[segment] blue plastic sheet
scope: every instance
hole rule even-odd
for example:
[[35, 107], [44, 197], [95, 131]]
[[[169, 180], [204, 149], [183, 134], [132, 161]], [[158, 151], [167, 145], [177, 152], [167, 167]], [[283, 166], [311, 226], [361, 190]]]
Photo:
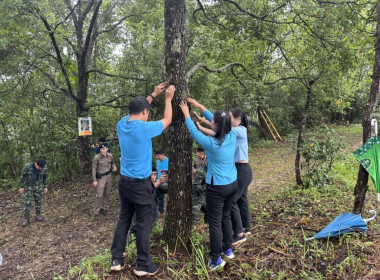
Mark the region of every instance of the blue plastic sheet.
[[374, 219], [376, 216], [376, 212], [373, 210], [369, 210], [374, 216], [368, 219], [363, 220], [361, 214], [344, 213], [340, 215], [336, 218], [327, 226], [319, 232], [313, 237], [306, 239], [307, 240], [318, 239], [322, 239], [340, 235], [357, 230], [363, 233], [367, 232], [367, 222]]

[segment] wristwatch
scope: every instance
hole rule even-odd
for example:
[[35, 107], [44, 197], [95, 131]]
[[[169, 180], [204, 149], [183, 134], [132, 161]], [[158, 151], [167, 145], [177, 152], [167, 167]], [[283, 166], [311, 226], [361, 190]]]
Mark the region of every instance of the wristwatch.
[[149, 94], [148, 97], [151, 97], [152, 99], [156, 98], [151, 94]]

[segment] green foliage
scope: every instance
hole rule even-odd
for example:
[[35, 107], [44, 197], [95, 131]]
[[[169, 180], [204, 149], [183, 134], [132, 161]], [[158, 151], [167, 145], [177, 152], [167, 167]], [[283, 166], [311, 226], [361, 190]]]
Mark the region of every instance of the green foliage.
[[[234, 5], [221, 1], [212, 1], [204, 5], [204, 12], [200, 10], [198, 1], [187, 1], [187, 66], [188, 70], [198, 63], [203, 63], [214, 69], [220, 69], [231, 62], [241, 63], [245, 68], [239, 66], [219, 72], [210, 73], [203, 69], [198, 70], [189, 80], [190, 95], [206, 105], [211, 111], [241, 107], [252, 120], [257, 120], [257, 105], [263, 106], [282, 136], [290, 134], [298, 127], [305, 100], [305, 83], [312, 80], [318, 80], [313, 89], [313, 102], [309, 117], [311, 127], [326, 121], [356, 121], [360, 118], [371, 79], [367, 72], [372, 68], [374, 38], [370, 35], [374, 28], [374, 16], [371, 3], [349, 6], [341, 4], [319, 4], [315, 2], [298, 0], [290, 2], [273, 13], [269, 12], [284, 3], [280, 1], [253, 1], [243, 0], [238, 3], [246, 10], [258, 15], [268, 15], [265, 22], [238, 11]], [[51, 166], [51, 178], [59, 180], [70, 178], [77, 173], [79, 152], [76, 147], [76, 103], [64, 90], [66, 83], [55, 58], [56, 55], [45, 27], [36, 13], [36, 7], [45, 16], [54, 32], [63, 62], [75, 91], [78, 90], [78, 64], [76, 58], [77, 37], [74, 23], [64, 2], [48, 0], [38, 1], [5, 0], [0, 2], [0, 110], [1, 123], [0, 136], [0, 148], [5, 154], [0, 160], [0, 178], [17, 178], [23, 165], [37, 156], [46, 156]], [[111, 30], [98, 35], [89, 69], [95, 69], [118, 77], [113, 77], [94, 72], [89, 73], [88, 93], [86, 107], [89, 116], [93, 117], [94, 141], [101, 135], [111, 139], [111, 147], [116, 159], [119, 152], [115, 128], [118, 120], [129, 111], [125, 108], [131, 97], [138, 95], [146, 96], [161, 79], [164, 39], [163, 22], [164, 6], [162, 1], [103, 1], [99, 12], [98, 31]], [[150, 116], [154, 120], [162, 118], [163, 103], [155, 100]], [[126, 15], [131, 15], [116, 28], [111, 27]], [[87, 17], [82, 30], [84, 35], [91, 20]], [[250, 133], [250, 139], [257, 140], [259, 133]], [[276, 24], [269, 21], [288, 22], [287, 24]], [[163, 145], [155, 142], [155, 147]]]
[[330, 174], [334, 161], [337, 159], [339, 150], [345, 147], [340, 138], [335, 139], [335, 135], [333, 130], [326, 126], [321, 128], [312, 136], [303, 142], [301, 149], [301, 154], [305, 161], [301, 165], [305, 172], [304, 179], [304, 187], [325, 187], [326, 185], [331, 183], [331, 178]]

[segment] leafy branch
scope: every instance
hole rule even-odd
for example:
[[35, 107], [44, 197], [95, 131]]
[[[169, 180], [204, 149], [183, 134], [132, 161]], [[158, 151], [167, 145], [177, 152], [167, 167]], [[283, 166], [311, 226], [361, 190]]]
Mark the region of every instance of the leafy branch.
[[223, 68], [217, 69], [213, 69], [208, 66], [208, 65], [201, 63], [196, 64], [191, 70], [187, 72], [186, 77], [188, 79], [197, 71], [201, 68], [202, 68], [209, 72], [213, 72], [220, 73], [231, 67], [239, 66], [242, 67], [244, 66], [240, 63], [238, 63], [234, 62], [222, 67]]
[[243, 8], [240, 4], [235, 1], [231, 0], [222, 0], [225, 2], [232, 4], [241, 12], [252, 17], [261, 21], [268, 22], [276, 24], [290, 24], [294, 23], [294, 19], [293, 21], [286, 21], [284, 22], [272, 20], [267, 19], [267, 17], [281, 9], [285, 7], [287, 5], [284, 3], [279, 6], [265, 15], [261, 16], [260, 16], [249, 11]]
[[99, 70], [93, 69], [87, 72], [88, 74], [93, 72], [101, 74], [105, 76], [111, 77], [120, 78], [128, 80], [134, 80], [143, 81], [147, 81], [146, 79], [134, 77], [129, 77], [121, 75], [117, 75], [109, 73], [104, 72]]

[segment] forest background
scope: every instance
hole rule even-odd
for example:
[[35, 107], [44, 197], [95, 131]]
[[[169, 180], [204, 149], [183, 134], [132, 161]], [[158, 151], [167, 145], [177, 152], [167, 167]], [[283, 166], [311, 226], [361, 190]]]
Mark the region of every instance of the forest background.
[[[44, 156], [48, 161], [51, 181], [66, 180], [79, 175], [81, 162], [85, 165], [84, 172], [88, 172], [92, 156], [90, 145], [102, 135], [108, 139], [117, 159], [119, 155], [116, 122], [127, 113], [127, 105], [131, 97], [141, 95], [146, 97], [163, 78], [164, 27], [163, 22], [164, 5], [162, 1], [6, 1], [1, 1], [0, 38], [0, 120], [1, 126], [0, 149], [2, 153], [0, 160], [0, 179], [5, 180], [17, 180], [23, 165], [39, 156]], [[312, 92], [307, 121], [308, 129], [330, 122], [349, 123], [360, 122], [369, 91], [374, 54], [376, 15], [376, 1], [253, 1], [187, 1], [186, 48], [189, 94], [208, 106], [210, 110], [241, 107], [253, 121], [257, 121], [257, 108], [264, 108], [283, 137], [300, 127], [309, 88]], [[78, 137], [77, 117], [91, 116], [93, 123], [93, 137]], [[152, 107], [151, 119], [158, 119], [162, 116], [163, 102], [155, 101]], [[252, 129], [251, 140], [259, 135], [258, 129]], [[166, 146], [157, 139], [155, 147]]]
[[[329, 124], [334, 123], [342, 125], [361, 122], [373, 79], [379, 78], [375, 73], [378, 12], [378, 1], [247, 1], [219, 0], [157, 1], [153, 0], [77, 1], [20, 1], [2, 0], [0, 4], [0, 151], [0, 181], [2, 188], [16, 187], [22, 166], [40, 156], [47, 159], [51, 183], [74, 182], [76, 178], [89, 174], [92, 156], [91, 146], [101, 135], [109, 140], [115, 159], [120, 157], [115, 123], [128, 113], [127, 106], [130, 99], [139, 95], [146, 96], [152, 92], [154, 87], [168, 77], [167, 56], [168, 10], [183, 6], [186, 12], [179, 15], [184, 18], [186, 35], [178, 46], [185, 58], [185, 71], [181, 74], [187, 85], [176, 94], [174, 107], [182, 97], [190, 96], [207, 105], [211, 111], [239, 107], [246, 112], [254, 126], [250, 131], [250, 144], [265, 136], [258, 110], [265, 109], [283, 138], [297, 131], [298, 137], [295, 152], [295, 182], [306, 187], [329, 184], [329, 178], [320, 174], [327, 174], [332, 165], [320, 164], [315, 171], [311, 162], [323, 153], [324, 160], [333, 159], [340, 143], [329, 136]], [[78, 117], [92, 117], [93, 137], [78, 137], [77, 123]], [[172, 146], [171, 136], [174, 132], [169, 129], [167, 133], [154, 141], [154, 149]], [[163, 100], [154, 100], [150, 116], [154, 120], [162, 117]], [[192, 145], [185, 144], [190, 149], [170, 154], [172, 163], [187, 158]], [[303, 135], [314, 131], [316, 136], [305, 140]], [[317, 142], [326, 135], [327, 142]]]

